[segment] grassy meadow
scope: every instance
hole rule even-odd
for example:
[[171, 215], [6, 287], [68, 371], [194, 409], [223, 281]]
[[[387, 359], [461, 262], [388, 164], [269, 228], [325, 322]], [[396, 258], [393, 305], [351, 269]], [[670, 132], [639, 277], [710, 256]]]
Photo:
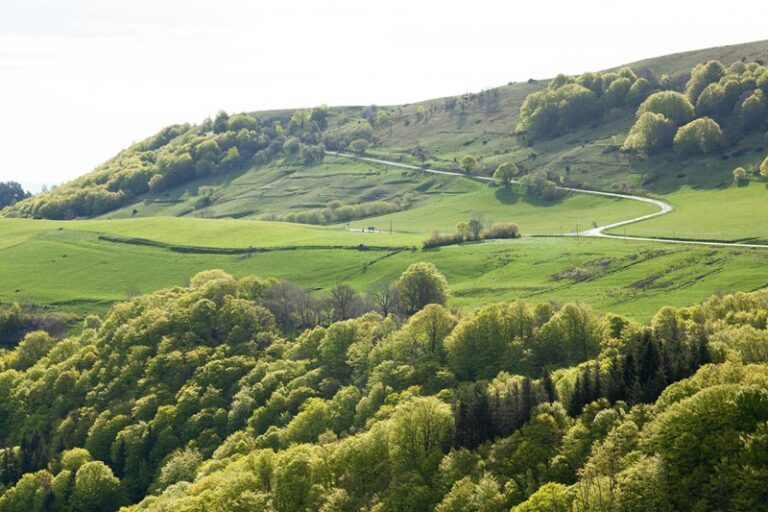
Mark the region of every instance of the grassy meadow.
[[768, 225], [761, 221], [768, 213], [768, 193], [765, 183], [754, 182], [745, 187], [733, 186], [723, 189], [697, 190], [686, 188], [661, 197], [674, 206], [674, 210], [666, 215], [614, 230], [613, 233], [649, 237], [675, 237], [706, 240], [731, 241], [768, 242]]
[[[526, 298], [532, 301], [583, 301], [602, 311], [614, 311], [645, 321], [663, 304], [682, 305], [696, 302], [715, 292], [756, 289], [768, 283], [767, 251], [668, 246], [655, 243], [549, 237], [528, 237], [507, 241], [475, 243], [429, 250], [380, 249], [361, 251], [353, 247], [360, 240], [378, 238], [400, 242], [411, 240], [407, 235], [352, 233], [329, 229], [296, 227], [281, 233], [282, 241], [267, 227], [276, 224], [253, 221], [209, 221], [201, 219], [154, 218], [123, 221], [74, 221], [69, 223], [0, 220], [0, 257], [1, 302], [33, 302], [76, 313], [104, 312], [112, 302], [159, 288], [185, 284], [192, 275], [204, 269], [221, 268], [238, 276], [252, 274], [289, 279], [311, 289], [324, 290], [344, 281], [362, 292], [374, 282], [395, 279], [409, 264], [419, 261], [432, 261], [446, 276], [450, 284], [450, 305], [473, 307], [488, 302]], [[137, 234], [175, 242], [194, 241], [196, 246], [229, 247], [254, 241], [254, 246], [272, 246], [272, 251], [243, 254], [183, 253], [168, 248], [120, 243], [101, 239], [99, 233], [126, 236]], [[331, 243], [350, 243], [349, 249], [326, 249], [321, 246]], [[309, 238], [319, 246], [289, 249], [291, 243], [306, 243]], [[250, 224], [266, 238], [251, 237], [244, 226]], [[322, 238], [314, 232], [328, 233], [328, 238]], [[219, 223], [230, 228], [214, 229]]]

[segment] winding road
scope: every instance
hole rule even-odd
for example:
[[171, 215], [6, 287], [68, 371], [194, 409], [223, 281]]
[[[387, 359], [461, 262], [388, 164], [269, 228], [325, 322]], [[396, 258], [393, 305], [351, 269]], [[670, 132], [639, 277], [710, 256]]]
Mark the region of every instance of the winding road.
[[[660, 209], [656, 212], [597, 227], [578, 233], [572, 233], [564, 235], [551, 235], [555, 236], [578, 236], [664, 243], [674, 244], [697, 245], [716, 247], [734, 247], [768, 249], [768, 245], [728, 242], [700, 241], [675, 238], [660, 238], [619, 235], [604, 233], [607, 230], [650, 219], [670, 213], [673, 209], [672, 205], [664, 201], [641, 196], [567, 187], [557, 187], [563, 190], [575, 193], [596, 195], [605, 197], [638, 201], [654, 205]], [[353, 159], [383, 165], [434, 174], [456, 176], [474, 180], [492, 182], [494, 178], [483, 176], [471, 176], [464, 173], [427, 168], [377, 158], [367, 157], [335, 151], [324, 151], [328, 155]]]

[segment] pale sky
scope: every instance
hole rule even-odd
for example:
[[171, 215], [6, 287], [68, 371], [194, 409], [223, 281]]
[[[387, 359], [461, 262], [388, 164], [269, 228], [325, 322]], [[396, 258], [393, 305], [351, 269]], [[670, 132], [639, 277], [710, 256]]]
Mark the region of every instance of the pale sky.
[[728, 9], [716, 2], [655, 0], [625, 2], [613, 0], [476, 0], [464, 2], [441, 0], [251, 0], [0, 0], [0, 181], [14, 179], [33, 189], [65, 181], [86, 173], [133, 142], [145, 138], [168, 124], [200, 121], [222, 109], [232, 112], [319, 105], [358, 105], [403, 103], [479, 90], [516, 81], [602, 69], [653, 56], [699, 48], [767, 39], [765, 20], [768, 7], [764, 2], [736, 2]]

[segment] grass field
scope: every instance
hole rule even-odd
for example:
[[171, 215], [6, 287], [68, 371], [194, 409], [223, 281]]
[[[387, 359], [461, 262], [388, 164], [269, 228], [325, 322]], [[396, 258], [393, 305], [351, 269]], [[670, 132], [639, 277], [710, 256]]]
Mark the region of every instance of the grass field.
[[[488, 302], [526, 298], [536, 302], [581, 300], [601, 311], [614, 311], [644, 321], [663, 304], [688, 305], [717, 292], [755, 289], [768, 283], [767, 252], [668, 246], [654, 243], [528, 236], [569, 232], [655, 211], [653, 206], [638, 202], [572, 194], [553, 204], [531, 202], [514, 191], [462, 178], [378, 168], [341, 159], [330, 159], [322, 165], [288, 172], [291, 180], [310, 180], [284, 199], [246, 199], [256, 188], [229, 203], [236, 210], [255, 204], [274, 211], [309, 204], [315, 179], [349, 183], [337, 191], [326, 189], [321, 201], [339, 198], [350, 200], [372, 186], [393, 193], [402, 185], [415, 194], [413, 207], [393, 214], [351, 222], [349, 226], [315, 226], [245, 219], [160, 216], [72, 221], [0, 219], [0, 301], [36, 302], [75, 313], [102, 312], [111, 304], [132, 295], [184, 283], [201, 269], [220, 268], [240, 276], [250, 274], [288, 279], [314, 290], [326, 290], [340, 282], [348, 282], [361, 292], [376, 281], [396, 279], [409, 264], [419, 261], [433, 261], [446, 275], [450, 284], [450, 305], [472, 307]], [[420, 243], [431, 230], [452, 231], [457, 221], [479, 216], [486, 222], [517, 222], [525, 236], [513, 241], [476, 243], [423, 251]], [[734, 206], [732, 222], [739, 225], [738, 206], [749, 200], [747, 211], [761, 211], [764, 190], [759, 184], [718, 192], [678, 192], [668, 197], [678, 209], [660, 222], [682, 215], [681, 225], [696, 226], [693, 220], [728, 219], [713, 209], [696, 208], [708, 194], [730, 194], [726, 201]], [[172, 214], [174, 209], [149, 202], [151, 214]], [[220, 254], [216, 249], [264, 249], [238, 254]], [[292, 166], [275, 164], [261, 173], [279, 173]], [[381, 233], [360, 232], [366, 226], [375, 226]], [[373, 250], [357, 250], [362, 243]], [[640, 230], [642, 223], [626, 229]], [[151, 240], [156, 246], [140, 245]]]
[[768, 242], [768, 224], [762, 221], [768, 214], [768, 193], [765, 183], [753, 183], [743, 187], [732, 186], [728, 188], [716, 190], [695, 190], [687, 188], [661, 197], [674, 206], [674, 210], [669, 214], [614, 230], [611, 233], [666, 238], [675, 237], [707, 240]]
[[[132, 228], [145, 235], [150, 227], [139, 224], [150, 220], [137, 219], [125, 222], [83, 221], [83, 230], [71, 228], [77, 221], [60, 230], [57, 223], [0, 221], [3, 245], [0, 249], [0, 301], [34, 302], [77, 313], [103, 312], [110, 304], [135, 294], [186, 283], [191, 276], [204, 269], [221, 268], [239, 276], [251, 274], [289, 279], [311, 289], [324, 290], [345, 281], [361, 291], [379, 280], [394, 280], [411, 262], [432, 261], [446, 274], [450, 284], [450, 305], [472, 307], [488, 302], [526, 298], [533, 301], [584, 301], [600, 311], [614, 311], [644, 321], [663, 304], [681, 305], [694, 303], [716, 292], [757, 289], [768, 283], [767, 252], [666, 246], [659, 244], [608, 240], [528, 237], [504, 242], [473, 243], [427, 251], [395, 250], [314, 249], [282, 250], [242, 255], [180, 253], [164, 248], [110, 242], [100, 239], [94, 228], [107, 224], [129, 236]], [[160, 235], [160, 225], [170, 220], [199, 223], [215, 221], [154, 218], [154, 233]], [[164, 227], [169, 234], [182, 232], [178, 224]], [[213, 230], [207, 240], [217, 241]], [[336, 235], [355, 235], [330, 231]]]
[[[479, 216], [488, 226], [494, 222], [516, 222], [526, 234], [550, 234], [572, 232], [578, 227], [582, 229], [652, 212], [654, 207], [642, 203], [574, 194], [554, 203], [531, 201], [515, 190], [494, 187], [485, 182], [397, 169], [338, 157], [329, 157], [321, 164], [307, 168], [281, 163], [252, 169], [226, 183], [186, 186], [159, 197], [114, 212], [109, 218], [124, 219], [125, 224], [107, 228], [117, 234], [192, 245], [241, 246], [266, 244], [252, 241], [262, 236], [257, 230], [266, 229], [264, 236], [271, 240], [273, 232], [281, 240], [280, 228], [271, 229], [256, 223], [238, 223], [229, 218], [222, 224], [182, 224], [129, 223], [129, 218], [134, 207], [138, 212], [136, 221], [145, 216], [176, 216], [182, 214], [186, 220], [203, 220], [198, 215], [217, 217], [230, 215], [239, 218], [252, 219], [266, 213], [284, 213], [322, 207], [332, 200], [353, 204], [374, 199], [393, 200], [407, 193], [413, 198], [412, 207], [394, 214], [352, 221], [349, 226], [358, 230], [372, 226], [378, 230], [397, 233], [412, 235], [404, 238], [392, 237], [391, 244], [417, 243], [434, 230], [453, 231], [457, 222]], [[322, 234], [322, 229], [334, 231], [344, 240], [350, 239], [342, 234], [344, 225], [320, 228], [292, 226], [285, 229], [306, 240]], [[186, 213], [204, 187], [213, 187], [216, 201], [211, 207]], [[105, 229], [95, 223], [93, 231]]]

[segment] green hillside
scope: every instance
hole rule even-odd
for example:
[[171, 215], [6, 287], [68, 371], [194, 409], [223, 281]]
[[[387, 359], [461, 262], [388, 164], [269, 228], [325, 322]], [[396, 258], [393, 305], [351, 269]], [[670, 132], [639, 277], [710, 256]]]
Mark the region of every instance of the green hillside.
[[[762, 223], [768, 198], [768, 41], [663, 56], [607, 70], [521, 83], [408, 105], [330, 107], [217, 115], [198, 124], [169, 126], [72, 182], [29, 198], [16, 185], [0, 220], [0, 512], [592, 512], [762, 511], [768, 502], [768, 231]], [[652, 238], [766, 244], [755, 247], [676, 243]], [[631, 220], [607, 233], [647, 239], [600, 237], [601, 228]]]

